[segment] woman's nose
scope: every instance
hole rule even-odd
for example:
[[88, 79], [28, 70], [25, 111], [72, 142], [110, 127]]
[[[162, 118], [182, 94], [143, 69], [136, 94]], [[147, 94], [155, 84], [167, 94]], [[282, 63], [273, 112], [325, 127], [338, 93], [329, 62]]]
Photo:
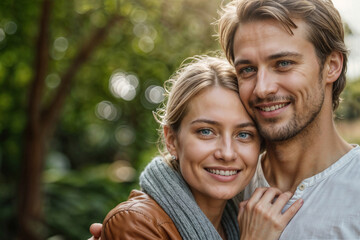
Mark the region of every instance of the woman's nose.
[[233, 161], [236, 157], [236, 152], [234, 148], [234, 144], [232, 139], [227, 138], [225, 139], [221, 139], [221, 141], [219, 141], [218, 148], [215, 153], [215, 157], [220, 160], [227, 161]]

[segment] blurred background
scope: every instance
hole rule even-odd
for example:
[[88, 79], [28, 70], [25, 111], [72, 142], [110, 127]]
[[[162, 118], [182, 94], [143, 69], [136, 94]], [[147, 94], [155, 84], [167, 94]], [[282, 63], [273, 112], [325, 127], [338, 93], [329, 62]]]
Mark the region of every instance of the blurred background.
[[[217, 26], [211, 25], [217, 18], [220, 0], [57, 0], [1, 0], [0, 5], [0, 239], [49, 239], [53, 240], [74, 239], [86, 239], [90, 236], [88, 228], [92, 222], [102, 222], [107, 212], [119, 202], [126, 200], [131, 189], [138, 188], [138, 176], [152, 157], [156, 156], [157, 125], [151, 113], [163, 102], [163, 82], [167, 80], [185, 58], [198, 54], [203, 54], [220, 49], [215, 36]], [[342, 96], [344, 100], [336, 114], [340, 133], [350, 142], [360, 144], [360, 82], [359, 51], [360, 47], [358, 21], [347, 12], [357, 8], [340, 7], [341, 2], [352, 4], [351, 0], [335, 1], [346, 20], [347, 42], [351, 52], [347, 87]]]

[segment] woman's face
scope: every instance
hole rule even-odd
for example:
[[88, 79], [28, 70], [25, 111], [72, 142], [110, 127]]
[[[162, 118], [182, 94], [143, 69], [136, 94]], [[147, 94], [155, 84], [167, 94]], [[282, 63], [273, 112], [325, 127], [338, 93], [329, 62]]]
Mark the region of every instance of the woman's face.
[[190, 100], [186, 114], [181, 123], [179, 132], [173, 138], [173, 149], [170, 153], [177, 156], [180, 166], [180, 170], [184, 178], [190, 187], [195, 199], [200, 206], [202, 202], [207, 203], [211, 200], [225, 200], [230, 199], [243, 190], [253, 176], [256, 168], [260, 147], [260, 139], [254, 123], [247, 113], [240, 101], [238, 94], [231, 90], [220, 87], [210, 87], [201, 92]]

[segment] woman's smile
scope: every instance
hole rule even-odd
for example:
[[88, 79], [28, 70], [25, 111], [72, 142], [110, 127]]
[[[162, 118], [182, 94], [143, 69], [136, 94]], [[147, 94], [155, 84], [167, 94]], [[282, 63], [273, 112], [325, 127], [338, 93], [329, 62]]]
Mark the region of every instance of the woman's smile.
[[214, 86], [205, 89], [194, 97], [187, 107], [187, 113], [181, 122], [180, 129], [175, 138], [174, 142], [181, 172], [185, 180], [188, 184], [197, 202], [201, 206], [202, 202], [206, 201], [207, 203], [212, 200], [218, 201], [222, 201], [230, 199], [238, 194], [247, 185], [254, 173], [257, 163], [260, 146], [260, 138], [253, 122], [245, 110], [236, 92], [219, 86]]

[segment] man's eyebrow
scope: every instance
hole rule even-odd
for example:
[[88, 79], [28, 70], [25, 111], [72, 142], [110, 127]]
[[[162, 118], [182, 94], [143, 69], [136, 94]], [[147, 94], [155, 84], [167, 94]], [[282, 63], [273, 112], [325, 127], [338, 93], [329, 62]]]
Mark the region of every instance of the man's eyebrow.
[[247, 64], [251, 64], [251, 61], [246, 59], [239, 59], [234, 62], [234, 67], [238, 66], [236, 65]]
[[[267, 57], [268, 60], [272, 60], [281, 58], [286, 57], [291, 57], [302, 58], [303, 56], [302, 54], [295, 52], [285, 51], [287, 52], [281, 52], [271, 55]], [[235, 68], [237, 65], [246, 64], [251, 64], [252, 62], [250, 60], [246, 59], [239, 59], [235, 60], [234, 64]]]
[[272, 60], [285, 57], [291, 57], [302, 58], [303, 56], [303, 55], [297, 52], [293, 52], [285, 51], [287, 52], [282, 52], [271, 55], [266, 59]]

